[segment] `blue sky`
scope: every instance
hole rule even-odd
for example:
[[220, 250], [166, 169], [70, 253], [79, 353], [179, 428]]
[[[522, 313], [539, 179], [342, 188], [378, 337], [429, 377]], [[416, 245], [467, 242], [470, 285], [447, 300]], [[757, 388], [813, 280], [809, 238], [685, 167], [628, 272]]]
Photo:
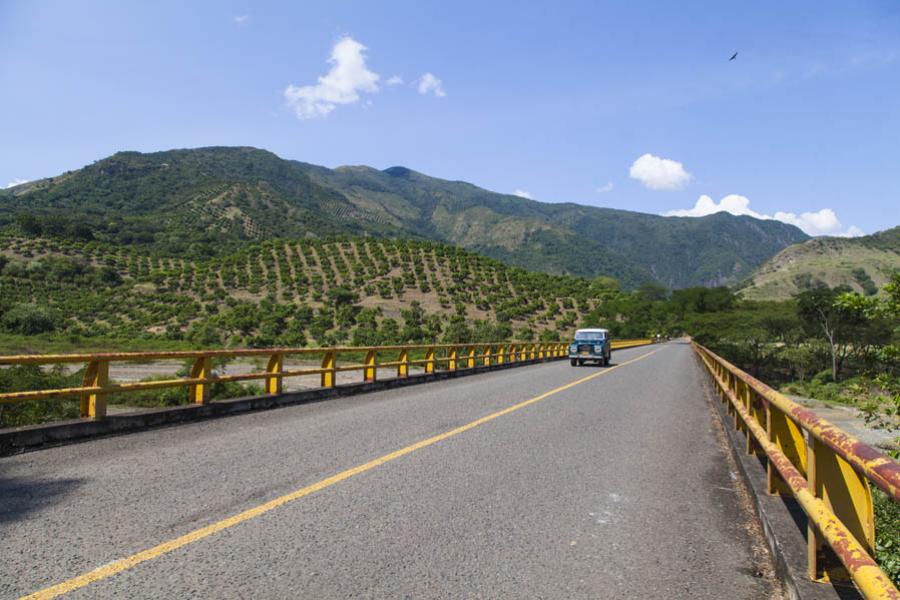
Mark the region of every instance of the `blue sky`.
[[868, 233], [900, 224], [900, 3], [894, 2], [554, 2], [532, 7], [520, 2], [66, 2], [0, 0], [0, 186], [75, 169], [121, 149], [145, 151], [211, 145], [253, 145], [289, 158], [323, 165], [366, 164], [379, 168], [402, 165], [442, 178], [465, 180], [502, 193], [524, 192], [542, 201], [568, 201], [655, 213], [702, 214], [722, 208], [795, 222], [811, 233]]

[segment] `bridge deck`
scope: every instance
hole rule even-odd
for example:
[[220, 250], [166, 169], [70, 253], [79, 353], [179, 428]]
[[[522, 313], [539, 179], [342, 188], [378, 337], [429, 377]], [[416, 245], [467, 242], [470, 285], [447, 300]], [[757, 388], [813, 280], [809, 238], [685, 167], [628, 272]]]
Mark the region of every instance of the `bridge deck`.
[[[778, 595], [771, 580], [754, 576], [762, 543], [745, 525], [752, 519], [742, 508], [702, 388], [702, 376], [687, 345], [676, 343], [614, 352], [614, 368], [572, 368], [563, 361], [454, 380], [122, 436], [0, 459], [0, 598], [14, 597], [54, 585], [222, 520], [342, 472], [347, 478], [259, 515], [225, 522], [226, 528], [170, 551], [142, 555], [143, 562], [73, 591], [71, 597], [311, 597], [484, 597], [617, 598], [621, 597], [764, 598]], [[604, 373], [430, 444], [410, 449], [412, 445], [597, 373]], [[408, 453], [358, 473], [345, 471], [405, 447]]]

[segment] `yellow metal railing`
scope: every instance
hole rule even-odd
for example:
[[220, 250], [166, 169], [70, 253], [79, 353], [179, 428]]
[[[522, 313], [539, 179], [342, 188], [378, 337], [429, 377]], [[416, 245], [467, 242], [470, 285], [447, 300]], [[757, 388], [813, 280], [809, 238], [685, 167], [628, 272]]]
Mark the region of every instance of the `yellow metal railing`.
[[[808, 517], [808, 575], [815, 580], [822, 581], [851, 579], [866, 598], [900, 599], [900, 593], [872, 557], [875, 540], [875, 518], [870, 483], [883, 490], [895, 501], [900, 500], [900, 466], [897, 462], [837, 428], [695, 342], [693, 346], [714, 381], [721, 399], [734, 419], [735, 428], [746, 433], [746, 452], [767, 457], [768, 493], [793, 495]], [[833, 556], [824, 550], [827, 546], [832, 550]]]
[[611, 349], [621, 349], [640, 346], [647, 345], [655, 343], [655, 340], [651, 339], [628, 339], [618, 340], [614, 339], [611, 343]]
[[[397, 378], [409, 377], [411, 366], [420, 366], [426, 375], [438, 369], [453, 371], [485, 366], [536, 360], [563, 358], [568, 356], [568, 343], [501, 342], [503, 343], [398, 345], [354, 347], [245, 349], [223, 350], [0, 356], [0, 365], [51, 365], [80, 363], [86, 365], [81, 387], [8, 392], [0, 392], [0, 405], [41, 399], [77, 396], [81, 401], [80, 413], [83, 418], [100, 419], [106, 417], [108, 396], [115, 393], [181, 387], [187, 388], [189, 403], [204, 404], [210, 401], [211, 387], [214, 383], [263, 380], [266, 394], [281, 394], [285, 378], [319, 375], [321, 388], [336, 387], [338, 372], [362, 371], [364, 382], [376, 382], [379, 368], [395, 368]], [[144, 362], [163, 359], [176, 359], [192, 362], [189, 376], [163, 380], [117, 383], [110, 379], [110, 362]], [[213, 359], [230, 359], [243, 357], [268, 359], [265, 371], [230, 375], [217, 375], [213, 368]], [[319, 366], [311, 368], [285, 369], [285, 357], [314, 357]], [[613, 340], [612, 348], [625, 348], [647, 344], [652, 340]], [[339, 357], [363, 358], [362, 362], [339, 363]], [[395, 359], [382, 362], [383, 354], [395, 354]], [[410, 358], [418, 354], [421, 358]]]
[[[0, 365], [81, 363], [86, 365], [83, 381], [80, 387], [0, 393], [0, 404], [68, 396], [81, 396], [81, 417], [96, 419], [105, 418], [107, 396], [114, 393], [186, 386], [190, 403], [203, 404], [209, 402], [212, 383], [263, 380], [266, 394], [280, 394], [284, 378], [314, 375], [319, 375], [321, 387], [330, 388], [336, 386], [337, 372], [361, 371], [365, 382], [375, 382], [379, 368], [396, 368], [396, 377], [408, 377], [411, 366], [421, 366], [425, 373], [432, 373], [438, 368], [454, 371], [479, 366], [560, 357], [565, 354], [567, 346], [561, 343], [499, 343], [495, 344], [441, 344], [352, 347], [247, 349], [225, 350], [5, 356], [0, 357]], [[193, 361], [189, 377], [128, 383], [113, 383], [108, 375], [111, 362], [143, 362], [162, 359]], [[213, 369], [213, 359], [229, 359], [242, 357], [268, 358], [265, 371], [230, 375], [217, 375]], [[285, 370], [285, 360], [287, 356], [315, 358], [320, 367]], [[362, 362], [339, 364], [338, 358], [342, 356], [364, 357]], [[396, 353], [396, 360], [379, 361], [379, 354]], [[410, 352], [422, 355], [421, 359], [410, 359]]]

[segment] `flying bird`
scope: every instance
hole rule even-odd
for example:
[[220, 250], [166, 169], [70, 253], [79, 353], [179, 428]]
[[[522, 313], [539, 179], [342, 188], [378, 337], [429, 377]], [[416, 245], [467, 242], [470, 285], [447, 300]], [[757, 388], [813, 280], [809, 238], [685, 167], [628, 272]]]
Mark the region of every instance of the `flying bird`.
[[729, 59], [729, 61], [732, 61], [736, 59], [738, 55], [738, 52], [735, 52]]

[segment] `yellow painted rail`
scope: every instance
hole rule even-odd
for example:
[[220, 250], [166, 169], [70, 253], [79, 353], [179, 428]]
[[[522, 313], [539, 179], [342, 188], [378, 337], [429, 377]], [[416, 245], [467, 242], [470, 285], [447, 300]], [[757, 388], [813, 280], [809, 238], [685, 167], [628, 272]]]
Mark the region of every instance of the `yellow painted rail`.
[[721, 399], [734, 419], [735, 428], [746, 433], [747, 453], [765, 456], [767, 460], [768, 493], [793, 495], [808, 517], [808, 575], [816, 581], [835, 581], [852, 579], [865, 598], [900, 600], [900, 594], [887, 575], [882, 572], [872, 557], [875, 535], [874, 511], [870, 483], [885, 491], [895, 502], [900, 500], [900, 464], [815, 415], [812, 411], [794, 402], [697, 343], [693, 347], [713, 379]]
[[[421, 366], [426, 374], [441, 369], [452, 371], [508, 363], [568, 357], [568, 343], [504, 342], [500, 343], [395, 345], [354, 347], [245, 349], [221, 350], [0, 356], [0, 365], [86, 364], [82, 385], [77, 387], [10, 392], [0, 391], [0, 405], [49, 398], [77, 396], [81, 398], [81, 414], [82, 418], [101, 419], [106, 416], [108, 396], [112, 393], [180, 387], [187, 388], [189, 402], [199, 404], [209, 403], [211, 386], [218, 382], [263, 380], [266, 394], [280, 394], [284, 378], [314, 375], [319, 375], [321, 388], [330, 388], [337, 384], [337, 372], [361, 371], [365, 382], [375, 382], [379, 368], [396, 368], [396, 376], [401, 379], [409, 376], [411, 366]], [[170, 379], [115, 384], [109, 377], [110, 362], [145, 362], [162, 359], [175, 359], [193, 362], [189, 376]], [[217, 375], [213, 368], [213, 359], [230, 359], [239, 357], [268, 358], [265, 371], [231, 375]], [[285, 369], [285, 357], [314, 358], [321, 366], [311, 368]], [[651, 340], [613, 340], [613, 348], [625, 348], [651, 343]], [[354, 359], [358, 362], [339, 363], [339, 358]], [[396, 358], [382, 360], [386, 354]], [[411, 354], [424, 357], [412, 359]]]

